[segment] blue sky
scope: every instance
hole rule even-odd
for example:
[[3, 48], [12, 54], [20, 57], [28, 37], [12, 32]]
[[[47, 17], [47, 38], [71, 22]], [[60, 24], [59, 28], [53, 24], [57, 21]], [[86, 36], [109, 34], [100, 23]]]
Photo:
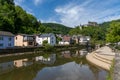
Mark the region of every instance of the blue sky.
[[99, 23], [100, 23], [113, 20], [120, 19], [120, 0], [14, 0], [15, 4], [21, 6], [26, 12], [31, 14], [35, 16], [38, 20], [41, 20], [41, 22], [53, 22], [60, 23], [67, 26], [72, 27], [82, 24], [87, 24], [88, 21], [95, 21]]

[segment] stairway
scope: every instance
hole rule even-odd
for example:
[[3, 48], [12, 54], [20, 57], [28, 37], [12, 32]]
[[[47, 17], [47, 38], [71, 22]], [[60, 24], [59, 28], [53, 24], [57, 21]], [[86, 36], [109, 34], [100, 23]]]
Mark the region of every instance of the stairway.
[[86, 59], [93, 64], [107, 70], [111, 70], [110, 69], [112, 63], [112, 59], [113, 61], [114, 56], [109, 55], [105, 55], [94, 52], [89, 54], [86, 56]]

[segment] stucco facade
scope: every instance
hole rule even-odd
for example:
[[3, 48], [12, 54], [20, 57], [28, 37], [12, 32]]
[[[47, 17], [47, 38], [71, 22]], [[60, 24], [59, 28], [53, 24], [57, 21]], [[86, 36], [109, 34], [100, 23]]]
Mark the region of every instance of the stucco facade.
[[35, 43], [34, 39], [34, 36], [27, 35], [21, 34], [20, 35], [16, 35], [15, 38], [15, 46], [34, 46], [34, 41]]
[[54, 34], [44, 34], [36, 36], [36, 42], [40, 47], [43, 43], [43, 41], [47, 40], [48, 42], [48, 44], [53, 45], [57, 44], [56, 43], [56, 38]]
[[[14, 35], [12, 33], [8, 32], [4, 32], [0, 31], [1, 32], [0, 37], [0, 49], [2, 49], [14, 47]], [[4, 34], [3, 35], [3, 33], [4, 33]]]

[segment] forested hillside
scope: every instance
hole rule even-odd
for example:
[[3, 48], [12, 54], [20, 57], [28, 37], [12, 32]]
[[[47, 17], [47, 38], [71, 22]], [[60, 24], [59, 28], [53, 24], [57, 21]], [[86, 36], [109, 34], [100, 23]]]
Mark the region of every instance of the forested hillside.
[[51, 29], [53, 33], [64, 34], [68, 34], [68, 33], [72, 28], [65, 26], [61, 24], [53, 23], [43, 23], [41, 24], [47, 28], [51, 28]]
[[80, 35], [90, 36], [93, 42], [103, 43], [104, 42], [119, 42], [120, 40], [120, 19], [116, 20], [112, 20], [114, 21], [105, 22], [98, 25], [100, 26], [93, 26], [83, 27], [83, 29], [80, 28], [80, 26], [78, 26], [70, 30], [69, 34], [71, 35], [78, 34], [76, 35], [82, 34]]
[[63, 25], [51, 23], [47, 24], [43, 23], [45, 24], [41, 24], [41, 22], [39, 21], [37, 21], [36, 17], [35, 17], [32, 15], [28, 13], [19, 6], [17, 6], [15, 5], [13, 0], [0, 0], [0, 30], [3, 31], [7, 31], [11, 32], [15, 34], [20, 33], [32, 34], [37, 33], [47, 33], [51, 32], [52, 33], [56, 33], [67, 34], [68, 31], [69, 33], [70, 28], [67, 27]]

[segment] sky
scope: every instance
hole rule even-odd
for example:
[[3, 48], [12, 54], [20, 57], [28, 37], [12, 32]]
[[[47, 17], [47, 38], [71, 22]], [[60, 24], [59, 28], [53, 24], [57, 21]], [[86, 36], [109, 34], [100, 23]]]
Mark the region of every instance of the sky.
[[92, 21], [100, 23], [109, 21], [113, 20], [120, 19], [120, 0], [14, 0], [15, 4], [21, 6], [26, 12], [31, 14], [33, 15], [39, 20], [43, 23], [45, 22], [46, 23], [50, 22], [55, 23], [59, 23], [65, 25], [69, 27], [73, 27], [77, 26], [81, 24], [86, 24], [89, 22], [87, 21]]

